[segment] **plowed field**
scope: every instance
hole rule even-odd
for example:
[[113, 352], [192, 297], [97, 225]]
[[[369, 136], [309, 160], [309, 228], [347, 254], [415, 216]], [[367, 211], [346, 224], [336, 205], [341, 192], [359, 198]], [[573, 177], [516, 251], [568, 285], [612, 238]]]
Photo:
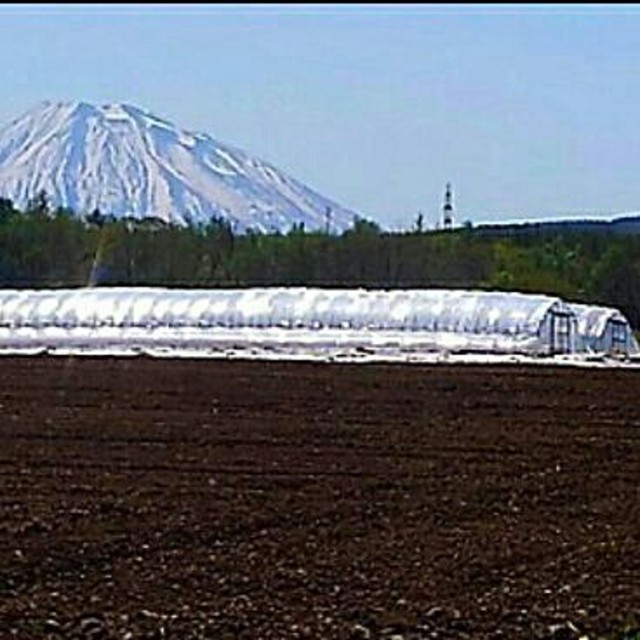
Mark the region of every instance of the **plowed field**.
[[222, 361], [24, 357], [0, 360], [0, 638], [226, 639], [527, 638], [618, 637], [640, 614], [640, 372], [536, 367], [363, 365]]

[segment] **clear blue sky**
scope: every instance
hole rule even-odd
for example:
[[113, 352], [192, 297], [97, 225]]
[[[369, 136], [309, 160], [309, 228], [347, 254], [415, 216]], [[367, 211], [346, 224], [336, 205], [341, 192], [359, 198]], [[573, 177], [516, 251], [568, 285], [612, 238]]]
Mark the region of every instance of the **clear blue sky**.
[[421, 210], [431, 227], [439, 216], [445, 182], [453, 182], [458, 219], [472, 222], [548, 218], [567, 213], [640, 211], [640, 5], [460, 5], [295, 5], [148, 5], [41, 5], [0, 7], [0, 54], [3, 95], [0, 120], [4, 124], [42, 100], [83, 100], [100, 104], [117, 100], [141, 106], [187, 129], [203, 131], [269, 161], [329, 197], [387, 226], [409, 226]]

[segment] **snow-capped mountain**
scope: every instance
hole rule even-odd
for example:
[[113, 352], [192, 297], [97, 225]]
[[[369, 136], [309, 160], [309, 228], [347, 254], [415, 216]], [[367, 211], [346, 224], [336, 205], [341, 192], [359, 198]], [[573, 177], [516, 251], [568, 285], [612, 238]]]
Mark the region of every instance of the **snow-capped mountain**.
[[319, 194], [265, 162], [205, 134], [186, 131], [144, 110], [125, 104], [93, 105], [81, 102], [52, 103], [45, 101], [0, 130], [0, 196], [9, 198], [20, 208], [41, 191], [45, 191], [52, 205], [69, 207], [81, 216], [96, 210], [119, 217], [128, 216], [136, 218], [153, 217], [177, 224], [205, 223], [216, 217], [227, 218], [235, 230], [286, 231], [295, 223], [303, 223], [307, 230], [328, 228], [336, 233], [352, 226], [354, 213]]

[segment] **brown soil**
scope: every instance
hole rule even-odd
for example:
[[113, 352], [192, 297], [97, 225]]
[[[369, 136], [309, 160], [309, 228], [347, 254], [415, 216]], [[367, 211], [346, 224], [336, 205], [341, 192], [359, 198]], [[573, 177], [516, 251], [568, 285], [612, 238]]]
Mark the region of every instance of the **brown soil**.
[[640, 616], [640, 372], [531, 367], [334, 365], [260, 362], [4, 357], [0, 363], [0, 638], [227, 639], [346, 638], [590, 638], [621, 629]]

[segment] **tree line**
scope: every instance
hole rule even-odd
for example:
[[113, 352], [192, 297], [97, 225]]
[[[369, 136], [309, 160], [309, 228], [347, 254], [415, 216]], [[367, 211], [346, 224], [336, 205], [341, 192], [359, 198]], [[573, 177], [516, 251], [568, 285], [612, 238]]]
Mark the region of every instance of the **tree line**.
[[180, 227], [155, 220], [116, 219], [96, 211], [80, 218], [67, 208], [51, 208], [43, 193], [19, 211], [10, 200], [0, 198], [0, 288], [51, 288], [89, 286], [148, 286], [214, 288], [258, 286], [304, 286], [394, 288], [473, 288], [544, 293], [572, 300], [618, 307], [636, 328], [640, 328], [640, 235], [563, 229], [521, 233], [515, 228], [508, 233], [466, 228], [446, 231], [383, 232], [375, 223], [356, 218], [353, 227], [339, 235], [319, 231], [309, 232], [299, 225], [284, 233], [234, 233], [229, 223], [219, 218], [204, 226]]

